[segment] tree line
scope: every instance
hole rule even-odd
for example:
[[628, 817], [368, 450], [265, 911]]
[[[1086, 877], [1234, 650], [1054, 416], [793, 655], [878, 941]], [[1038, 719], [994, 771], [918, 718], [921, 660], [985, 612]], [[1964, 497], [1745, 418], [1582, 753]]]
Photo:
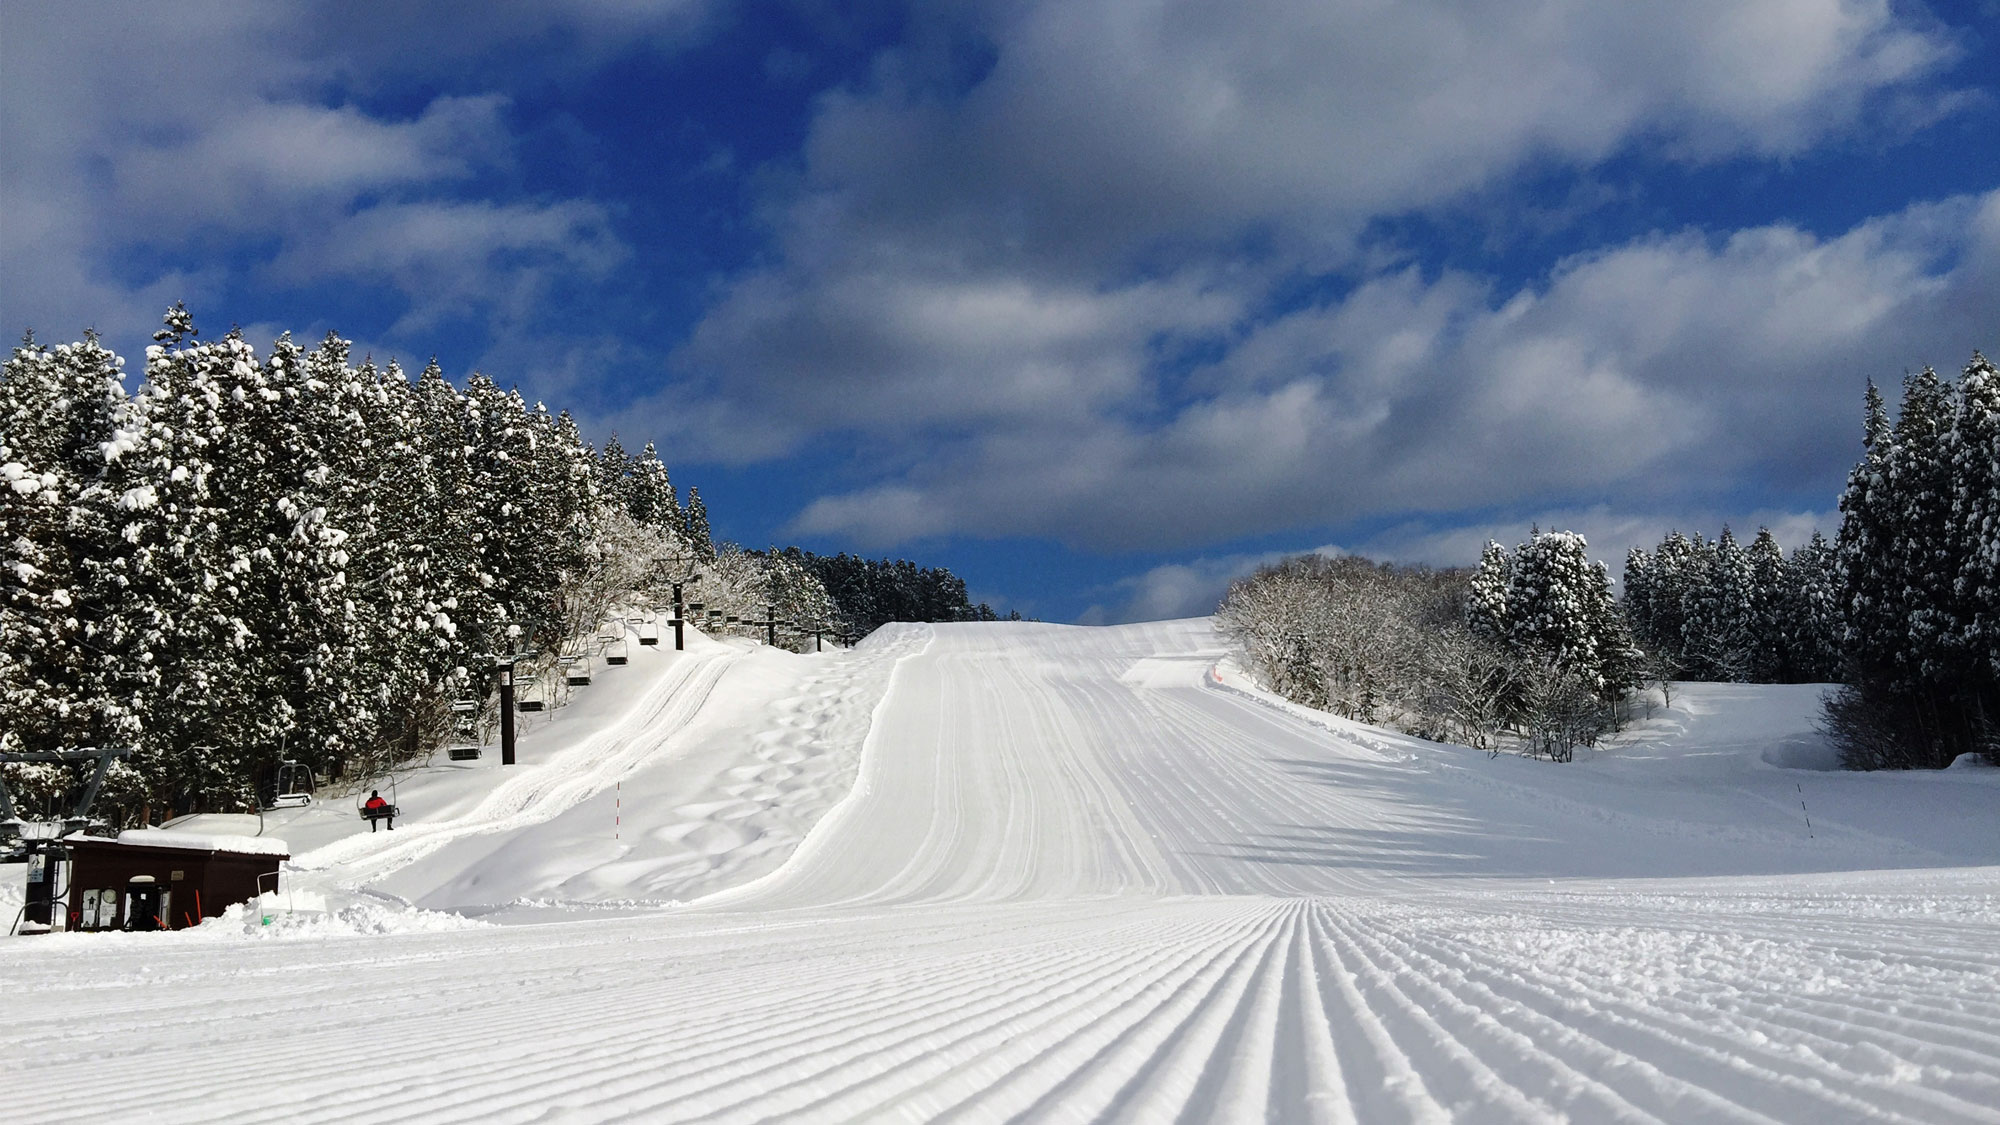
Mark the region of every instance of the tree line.
[[[994, 621], [1003, 619], [987, 603], [971, 603], [964, 580], [945, 568], [924, 567], [908, 560], [870, 559], [844, 553], [827, 556], [792, 547], [773, 554], [803, 568], [823, 585], [837, 607], [842, 630], [852, 635], [861, 636], [888, 622]], [[1005, 619], [1021, 620], [1016, 611]]]
[[1287, 699], [1420, 735], [1484, 748], [1509, 737], [1532, 752], [1564, 760], [1622, 722], [1635, 690], [1651, 681], [1667, 691], [1676, 680], [1839, 684], [1825, 696], [1825, 725], [1850, 769], [1943, 767], [1967, 751], [1981, 751], [2000, 764], [2000, 374], [1977, 352], [1956, 381], [1926, 370], [1905, 379], [1900, 409], [1892, 422], [1878, 388], [1867, 386], [1862, 456], [1840, 500], [1841, 526], [1832, 544], [1818, 534], [1787, 555], [1767, 528], [1744, 548], [1726, 526], [1715, 540], [1672, 532], [1655, 549], [1633, 548], [1625, 560], [1622, 597], [1613, 598], [1607, 567], [1590, 561], [1581, 535], [1538, 531], [1512, 551], [1490, 542], [1470, 571], [1389, 566], [1357, 558], [1287, 560], [1233, 584], [1217, 614], [1256, 675]]

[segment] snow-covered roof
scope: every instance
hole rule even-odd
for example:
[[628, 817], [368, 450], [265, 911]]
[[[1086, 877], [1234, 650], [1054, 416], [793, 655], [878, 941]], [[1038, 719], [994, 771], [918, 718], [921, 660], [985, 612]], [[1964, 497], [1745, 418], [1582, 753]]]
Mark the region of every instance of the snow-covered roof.
[[212, 835], [160, 829], [133, 829], [120, 832], [116, 840], [119, 844], [145, 847], [174, 848], [289, 857], [290, 851], [286, 842], [277, 838], [224, 835]]

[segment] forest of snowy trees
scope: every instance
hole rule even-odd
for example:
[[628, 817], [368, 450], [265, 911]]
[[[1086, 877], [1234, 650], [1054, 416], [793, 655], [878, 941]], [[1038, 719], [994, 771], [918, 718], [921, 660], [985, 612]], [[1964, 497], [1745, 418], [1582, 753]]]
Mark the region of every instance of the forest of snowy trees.
[[1285, 698], [1365, 722], [1388, 725], [1424, 737], [1485, 748], [1510, 734], [1533, 752], [1564, 761], [1620, 721], [1620, 705], [1641, 674], [1640, 653], [1633, 647], [1602, 564], [1590, 562], [1584, 538], [1567, 532], [1538, 532], [1512, 551], [1490, 543], [1476, 572], [1393, 566], [1355, 557], [1307, 556], [1286, 561], [1233, 584], [1217, 613], [1221, 628], [1243, 650], [1252, 672]]
[[1853, 469], [1840, 502], [1843, 519], [1837, 550], [1844, 627], [1841, 654], [1844, 684], [1827, 701], [1828, 724], [1850, 768], [1936, 768], [1949, 765], [1961, 753], [1980, 750], [2000, 765], [2000, 371], [1977, 353], [1955, 381], [1927, 369], [1904, 380], [1900, 411], [1892, 424], [1877, 388], [1867, 388], [1863, 457]]
[[[971, 604], [964, 581], [946, 569], [923, 567], [907, 560], [872, 560], [842, 553], [831, 556], [819, 555], [793, 547], [773, 555], [801, 567], [820, 580], [837, 607], [844, 632], [861, 636], [890, 621], [917, 622], [981, 621], [1001, 619], [986, 603]], [[1012, 613], [1009, 619], [1020, 620], [1020, 614]]]
[[[432, 362], [414, 381], [395, 364], [354, 363], [347, 342], [331, 334], [310, 350], [282, 336], [262, 355], [236, 333], [205, 341], [178, 304], [148, 351], [142, 382], [128, 394], [123, 361], [94, 338], [51, 348], [26, 339], [0, 373], [0, 747], [14, 751], [126, 745], [137, 752], [108, 777], [98, 810], [135, 823], [185, 811], [245, 809], [280, 757], [302, 760], [324, 777], [367, 775], [429, 753], [445, 735], [454, 698], [491, 698], [493, 656], [532, 650], [540, 673], [612, 615], [666, 604], [670, 579], [687, 578], [686, 599], [750, 620], [774, 606], [796, 648], [874, 612], [844, 610], [803, 557], [713, 544], [703, 499], [691, 488], [683, 504], [654, 445], [632, 457], [613, 439], [593, 451], [567, 413], [553, 415], [479, 374], [457, 389]], [[1, 766], [17, 799], [55, 801], [77, 780], [67, 766]]]
[[1840, 679], [1843, 622], [1836, 550], [1817, 533], [1788, 557], [1769, 530], [1763, 528], [1745, 549], [1726, 526], [1716, 540], [1672, 532], [1652, 551], [1633, 547], [1624, 563], [1622, 604], [1634, 635], [1660, 678], [1705, 681], [1788, 683], [1831, 682]]
[[1838, 684], [1826, 699], [1827, 728], [1850, 769], [1944, 767], [1964, 752], [1983, 752], [2000, 764], [2000, 375], [1977, 353], [1955, 382], [1926, 370], [1905, 380], [1901, 408], [1893, 423], [1875, 386], [1867, 387], [1863, 454], [1840, 501], [1843, 522], [1832, 545], [1817, 533], [1788, 555], [1766, 528], [1745, 548], [1725, 526], [1717, 540], [1671, 533], [1654, 549], [1634, 548], [1625, 561], [1622, 598], [1614, 601], [1606, 567], [1589, 561], [1580, 535], [1542, 531], [1512, 551], [1490, 542], [1471, 573], [1392, 567], [1355, 558], [1290, 560], [1233, 584], [1217, 615], [1264, 683], [1293, 701], [1421, 735], [1483, 747], [1504, 736], [1559, 761], [1619, 723], [1625, 696], [1642, 684], [1692, 680]]

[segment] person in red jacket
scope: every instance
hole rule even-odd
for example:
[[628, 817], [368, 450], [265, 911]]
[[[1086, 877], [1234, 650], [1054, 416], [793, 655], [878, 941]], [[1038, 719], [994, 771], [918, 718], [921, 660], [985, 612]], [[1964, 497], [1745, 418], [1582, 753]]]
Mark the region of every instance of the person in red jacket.
[[364, 812], [370, 822], [371, 833], [375, 831], [378, 820], [387, 820], [389, 830], [393, 831], [394, 827], [393, 821], [394, 811], [390, 803], [381, 797], [378, 790], [371, 790], [371, 795], [364, 805]]

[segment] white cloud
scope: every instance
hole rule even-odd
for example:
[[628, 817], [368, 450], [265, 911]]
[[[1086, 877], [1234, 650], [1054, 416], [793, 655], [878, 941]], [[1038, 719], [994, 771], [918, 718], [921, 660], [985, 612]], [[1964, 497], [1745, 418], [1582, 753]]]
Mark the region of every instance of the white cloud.
[[882, 59], [873, 86], [828, 97], [807, 150], [812, 197], [796, 218], [800, 226], [823, 224], [832, 211], [862, 239], [955, 245], [986, 259], [1022, 247], [1038, 258], [1091, 262], [1163, 241], [1179, 246], [1234, 241], [1248, 224], [1274, 224], [1289, 239], [1337, 247], [1373, 217], [1443, 204], [1543, 159], [1587, 166], [1641, 141], [1697, 160], [1734, 154], [1791, 155], [1857, 124], [1876, 95], [1903, 88], [1957, 52], [1949, 38], [1898, 19], [1888, 0], [1698, 0], [1668, 5], [1605, 5], [1598, 2], [1331, 4], [1316, 0], [1252, 0], [1230, 5], [1054, 0], [1001, 7], [977, 23], [995, 63], [963, 96], [953, 96], [960, 63], [948, 29]]
[[1346, 553], [1334, 546], [1324, 546], [1308, 551], [1273, 552], [1202, 557], [1185, 562], [1160, 565], [1114, 582], [1110, 590], [1117, 598], [1112, 605], [1092, 604], [1079, 617], [1080, 624], [1115, 624], [1142, 621], [1169, 620], [1210, 615], [1220, 603], [1232, 582], [1284, 559], [1311, 552], [1331, 557]]
[[[1409, 510], [1467, 510], [1617, 485], [1648, 492], [1679, 473], [1697, 490], [1753, 468], [1796, 482], [1824, 472], [1852, 413], [1846, 387], [1865, 370], [1899, 370], [1925, 332], [1967, 322], [1945, 310], [1982, 282], [1951, 255], [1994, 247], [1949, 226], [1979, 207], [1966, 201], [1894, 215], [1831, 241], [1782, 225], [1715, 239], [1698, 232], [1662, 235], [1562, 262], [1538, 288], [1497, 294], [1488, 278], [1381, 267], [1358, 239], [1380, 219], [1464, 207], [1549, 169], [1581, 171], [1635, 150], [1681, 162], [1788, 157], [1878, 128], [1889, 100], [1943, 109], [1956, 95], [1926, 83], [1960, 48], [1940, 28], [1903, 18], [1887, 0], [1696, 1], [1668, 6], [1263, 0], [1231, 6], [1056, 0], [920, 12], [907, 42], [880, 55], [867, 83], [824, 94], [802, 158], [768, 202], [776, 259], [732, 280], [679, 355], [680, 384], [632, 414], [711, 420], [702, 455], [737, 460], [786, 455], [827, 434], [866, 433], [875, 484], [810, 502], [793, 528], [881, 547], [929, 534], [1050, 535], [1097, 548], [1168, 547]], [[1340, 298], [1273, 316], [1274, 295], [1303, 275], [1355, 282]]]
[[[249, 284], [305, 285], [332, 276], [396, 283], [410, 300], [405, 329], [471, 306], [505, 317], [522, 310], [556, 278], [594, 279], [624, 254], [601, 204], [576, 199], [495, 202], [472, 196], [482, 176], [509, 171], [517, 157], [506, 96], [493, 90], [436, 96], [410, 114], [374, 112], [328, 91], [361, 90], [416, 57], [436, 75], [509, 41], [566, 35], [578, 60], [648, 40], [670, 45], [692, 33], [709, 6], [692, 0], [574, 0], [565, 4], [495, 3], [443, 35], [433, 6], [346, 4], [334, 13], [313, 2], [245, 5], [214, 0], [168, 4], [11, 3], [0, 43], [0, 127], [10, 150], [0, 170], [0, 294], [8, 320], [63, 335], [92, 324], [122, 339], [143, 339], [169, 301], [185, 298], [199, 308]], [[149, 265], [174, 260], [212, 263], [190, 270]]]
[[1992, 347], [1991, 293], [2000, 292], [2000, 193], [1915, 206], [1826, 240], [1780, 225], [1713, 239], [1692, 233], [1645, 239], [1562, 263], [1544, 288], [1502, 295], [1462, 275], [1425, 281], [1412, 271], [1378, 278], [1344, 297], [1253, 327], [1196, 381], [1208, 394], [1181, 408], [1150, 398], [1095, 413], [1089, 425], [998, 424], [881, 486], [815, 501], [797, 527], [883, 545], [916, 534], [1042, 534], [1097, 548], [1184, 546], [1288, 527], [1332, 526], [1363, 517], [1517, 506], [1548, 495], [1621, 494], [1638, 503], [1720, 494], [1748, 478], [1782, 491], [1836, 487], [1854, 452], [1861, 378], [1892, 378], [1911, 364], [1958, 365], [1976, 346]]

